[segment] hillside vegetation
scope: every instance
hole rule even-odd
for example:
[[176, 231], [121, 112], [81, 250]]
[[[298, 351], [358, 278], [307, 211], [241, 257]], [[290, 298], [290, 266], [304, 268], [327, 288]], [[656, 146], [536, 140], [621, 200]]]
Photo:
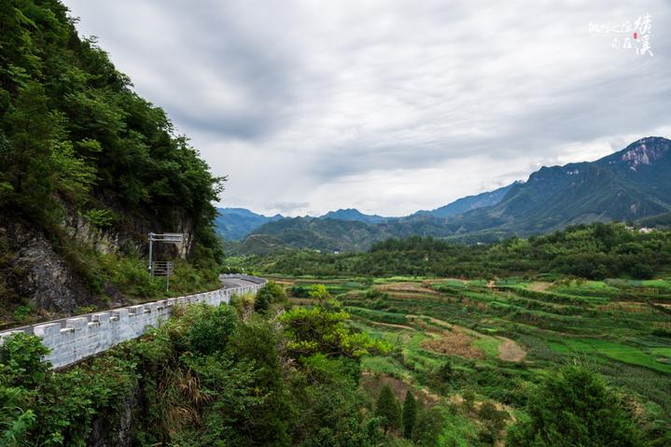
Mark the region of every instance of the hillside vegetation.
[[[188, 273], [194, 277], [208, 276], [199, 285], [184, 283], [185, 289], [213, 286], [217, 278], [204, 271], [214, 270], [221, 253], [211, 225], [217, 211], [211, 204], [221, 189], [221, 179], [213, 177], [208, 167], [184, 136], [178, 135], [164, 112], [136, 94], [128, 77], [117, 71], [104, 51], [97, 46], [94, 39], [80, 39], [65, 6], [56, 0], [11, 0], [0, 4], [0, 239], [0, 301], [4, 312], [22, 305], [28, 314], [46, 308], [55, 312], [71, 312], [75, 306], [102, 305], [120, 291], [130, 295], [149, 296], [159, 292], [159, 286], [144, 278], [146, 271], [139, 259], [145, 254], [147, 232], [178, 231], [187, 234], [188, 240], [184, 251], [201, 270]], [[68, 303], [64, 304], [56, 297], [40, 302], [36, 295], [58, 287]], [[42, 271], [39, 262], [49, 263], [51, 270]], [[175, 257], [178, 253], [168, 250], [165, 256]]]
[[622, 277], [645, 279], [671, 272], [671, 232], [659, 230], [646, 232], [620, 224], [598, 224], [572, 226], [563, 231], [527, 239], [513, 238], [491, 244], [461, 244], [429, 238], [413, 237], [401, 240], [391, 239], [376, 244], [368, 252], [338, 254], [317, 252], [308, 250], [280, 252], [272, 255], [231, 258], [227, 261], [231, 267], [252, 269], [267, 273], [327, 276], [354, 275], [379, 277], [401, 275], [477, 278], [490, 278], [510, 276], [568, 275], [590, 279]]
[[422, 211], [401, 218], [384, 218], [364, 215], [355, 210], [340, 210], [321, 217], [288, 218], [268, 223], [255, 229], [248, 238], [254, 240], [230, 245], [228, 250], [237, 254], [259, 254], [264, 252], [263, 240], [274, 246], [279, 244], [287, 248], [307, 248], [325, 251], [365, 251], [377, 242], [390, 238], [404, 238], [412, 236], [433, 237], [466, 243], [488, 243], [515, 236], [525, 237], [556, 231], [572, 225], [602, 222], [624, 221], [649, 226], [668, 227], [668, 214], [671, 210], [671, 186], [669, 173], [671, 168], [671, 141], [661, 137], [646, 137], [632, 143], [620, 151], [593, 162], [574, 163], [563, 166], [543, 167], [530, 175], [526, 182], [519, 181], [498, 190], [462, 198], [432, 211]]
[[226, 241], [236, 241], [242, 239], [254, 230], [266, 223], [284, 218], [280, 215], [269, 217], [254, 213], [248, 210], [240, 208], [217, 208], [217, 216], [214, 223], [217, 234]]
[[[432, 281], [337, 279], [324, 284], [290, 278], [277, 278], [281, 283], [270, 283], [255, 296], [236, 297], [230, 307], [191, 306], [141, 339], [125, 343], [96, 358], [52, 375], [38, 359], [43, 350], [37, 339], [20, 335], [0, 347], [0, 438], [9, 446], [27, 445], [250, 446], [460, 446], [525, 445], [543, 447], [582, 445], [662, 446], [669, 444], [669, 373], [668, 315], [631, 297], [624, 301], [619, 293], [627, 287], [571, 281], [537, 291], [539, 284], [509, 279], [490, 285], [483, 281]], [[668, 280], [644, 289], [657, 302], [668, 302]], [[285, 286], [294, 296], [287, 302]]]
[[[277, 276], [273, 279], [287, 285], [291, 302], [311, 305], [310, 291], [320, 282], [338, 298], [352, 317], [354, 327], [394, 346], [391, 355], [372, 355], [362, 358], [362, 386], [373, 398], [389, 383], [399, 400], [410, 389], [438, 422], [431, 442], [419, 445], [462, 446], [499, 445], [507, 438], [506, 445], [567, 446], [581, 445], [666, 445], [670, 442], [671, 338], [671, 278], [643, 281], [616, 279], [593, 281], [560, 277], [552, 281], [515, 278], [461, 280], [395, 276], [390, 278], [351, 277], [318, 279]], [[621, 424], [622, 408], [634, 409], [635, 415], [624, 416], [645, 432], [643, 439], [623, 438], [624, 434], [608, 424]], [[614, 408], [598, 410], [604, 382], [617, 393], [605, 399]], [[596, 382], [583, 368], [601, 376]]]
[[330, 445], [353, 446], [377, 445], [382, 436], [379, 419], [372, 417], [369, 403], [357, 387], [360, 377], [360, 357], [367, 353], [386, 352], [387, 346], [345, 326], [347, 315], [338, 302], [325, 300], [310, 309], [296, 308], [277, 315], [287, 297], [280, 288], [271, 284], [257, 296], [238, 297], [233, 306], [191, 306], [165, 325], [139, 340], [128, 342], [95, 359], [56, 374], [49, 374], [39, 358], [44, 349], [36, 338], [19, 335], [0, 347], [0, 444], [9, 447], [28, 445], [69, 446], [101, 445], [178, 446]]

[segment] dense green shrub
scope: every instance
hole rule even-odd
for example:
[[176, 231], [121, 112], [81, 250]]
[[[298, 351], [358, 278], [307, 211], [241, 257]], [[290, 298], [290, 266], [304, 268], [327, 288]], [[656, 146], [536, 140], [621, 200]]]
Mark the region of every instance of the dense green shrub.
[[[100, 261], [92, 248], [73, 239], [62, 226], [68, 217], [82, 216], [93, 228], [132, 236], [134, 245], [146, 244], [146, 234], [138, 234], [140, 227], [160, 231], [173, 231], [187, 223], [193, 226], [193, 249], [188, 256], [199, 271], [217, 271], [223, 256], [222, 245], [212, 229], [216, 211], [212, 203], [221, 191], [224, 178], [216, 178], [185, 137], [177, 135], [165, 112], [136, 95], [129, 78], [116, 70], [106, 53], [91, 39], [80, 39], [66, 7], [58, 0], [14, 0], [0, 5], [0, 212], [0, 227], [21, 224], [28, 230], [41, 232], [95, 296], [103, 296], [109, 283], [129, 290], [129, 294], [141, 298], [155, 297], [162, 288], [147, 279], [132, 278], [117, 284], [110, 278], [131, 273], [128, 265], [120, 265], [118, 273]], [[196, 291], [201, 286], [191, 284], [188, 291]], [[8, 275], [0, 266], [0, 278]], [[10, 301], [19, 294], [9, 292]]]
[[[611, 277], [627, 277], [645, 279], [671, 272], [671, 232], [661, 230], [648, 233], [640, 233], [619, 223], [606, 224], [597, 223], [589, 225], [578, 225], [550, 234], [522, 239], [516, 237], [488, 244], [466, 245], [428, 237], [411, 236], [406, 239], [391, 239], [375, 244], [368, 252], [336, 254], [310, 251], [287, 251], [262, 257], [248, 257], [246, 267], [275, 273], [294, 274], [297, 270], [304, 274], [331, 276], [355, 275], [364, 276], [383, 276], [406, 275], [481, 278], [492, 279], [511, 276], [528, 277], [544, 275], [568, 275], [591, 279], [601, 279]], [[376, 292], [370, 292], [373, 299]]]
[[556, 447], [581, 445], [600, 446], [640, 446], [644, 445], [633, 416], [619, 396], [605, 384], [601, 378], [587, 368], [580, 366], [567, 366], [548, 377], [538, 389], [531, 395], [527, 409], [530, 419], [515, 426], [508, 432], [508, 443], [517, 446], [549, 446]]
[[254, 309], [258, 312], [267, 312], [272, 304], [279, 304], [286, 305], [288, 301], [286, 291], [278, 284], [273, 281], [269, 281], [266, 285], [257, 292], [255, 299]]
[[[370, 350], [383, 347], [343, 325], [345, 315], [335, 302], [324, 301], [313, 311], [305, 313], [290, 311], [282, 325], [260, 314], [251, 314], [242, 321], [233, 307], [196, 305], [176, 309], [175, 317], [140, 339], [125, 343], [95, 358], [55, 374], [48, 373], [48, 365], [39, 360], [47, 352], [37, 338], [20, 334], [8, 340], [0, 349], [0, 441], [9, 446], [38, 445], [84, 446], [89, 444], [96, 420], [110, 429], [97, 435], [111, 436], [117, 424], [131, 411], [130, 440], [136, 445], [166, 444], [196, 446], [229, 445], [239, 446], [270, 445], [285, 446], [298, 445], [369, 446], [381, 438], [380, 421], [361, 412], [365, 400], [358, 387], [360, 372], [359, 357]], [[311, 354], [291, 349], [292, 343], [315, 347]], [[303, 323], [309, 323], [309, 331], [297, 331]], [[111, 438], [105, 441], [113, 445], [117, 441]]]

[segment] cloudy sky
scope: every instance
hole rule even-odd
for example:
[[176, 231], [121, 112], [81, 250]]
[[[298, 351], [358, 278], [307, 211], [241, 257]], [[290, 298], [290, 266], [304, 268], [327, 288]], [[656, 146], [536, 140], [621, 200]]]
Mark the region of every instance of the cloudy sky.
[[[228, 175], [227, 190], [222, 194], [220, 206], [239, 206], [265, 213], [318, 215], [332, 209], [355, 207], [370, 214], [403, 215], [422, 209], [434, 209], [462, 196], [479, 193], [525, 178], [540, 166], [597, 159], [647, 135], [671, 136], [671, 1], [559, 0], [462, 1], [406, 0], [65, 0], [83, 36], [96, 36], [119, 70], [130, 76], [138, 93], [166, 110], [180, 132], [187, 135], [217, 175]], [[633, 48], [613, 48], [639, 44], [646, 35], [639, 27], [636, 40], [627, 26], [648, 13], [653, 22], [648, 35], [651, 52], [639, 56]]]

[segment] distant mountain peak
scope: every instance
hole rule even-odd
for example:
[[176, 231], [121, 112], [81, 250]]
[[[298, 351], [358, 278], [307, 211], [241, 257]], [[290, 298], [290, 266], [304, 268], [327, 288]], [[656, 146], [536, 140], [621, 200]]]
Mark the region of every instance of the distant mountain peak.
[[637, 141], [623, 151], [622, 150], [621, 160], [629, 164], [630, 168], [634, 170], [640, 165], [649, 165], [662, 158], [669, 149], [671, 141], [657, 137], [649, 137]]
[[513, 186], [525, 183], [519, 180], [508, 185], [495, 190], [461, 198], [452, 202], [447, 205], [435, 209], [431, 211], [419, 211], [412, 215], [415, 217], [424, 216], [431, 216], [439, 218], [444, 218], [464, 213], [476, 209], [495, 205], [499, 203]]
[[[633, 142], [621, 150], [595, 161], [572, 163], [561, 166], [544, 166], [530, 175], [527, 182], [519, 181], [493, 191], [465, 197], [432, 211], [419, 211], [413, 215], [400, 218], [367, 215], [354, 208], [347, 208], [329, 212], [318, 218], [313, 217], [286, 219], [266, 223], [254, 230], [254, 234], [265, 234], [272, 238], [270, 245], [284, 244], [294, 247], [306, 247], [342, 251], [367, 249], [374, 242], [391, 237], [399, 238], [417, 235], [478, 241], [492, 240], [514, 234], [525, 235], [554, 231], [568, 225], [619, 220], [630, 220], [671, 215], [671, 140], [661, 137], [646, 137]], [[237, 222], [248, 231], [250, 227], [238, 214], [230, 226]], [[257, 219], [250, 223], [258, 225], [263, 219]], [[227, 223], [223, 214], [220, 218], [223, 225]]]
[[215, 225], [219, 234], [227, 240], [238, 240], [243, 238], [257, 228], [268, 222], [276, 221], [284, 218], [279, 213], [271, 217], [256, 213], [244, 208], [219, 208], [217, 216], [215, 220]]
[[644, 168], [649, 168], [658, 163], [664, 159], [668, 159], [671, 152], [671, 140], [661, 137], [656, 137], [653, 136], [640, 139], [632, 143], [625, 148], [596, 162], [597, 165], [615, 167], [620, 166], [620, 169], [625, 169], [634, 175]]
[[352, 214], [363, 215], [358, 209], [354, 208], [341, 208], [335, 211], [331, 211], [320, 217], [324, 217], [329, 214], [333, 214], [344, 213]]
[[377, 215], [368, 215], [361, 212], [357, 209], [353, 208], [348, 208], [346, 209], [339, 209], [336, 211], [331, 211], [327, 213], [320, 217], [320, 219], [332, 219], [348, 221], [356, 221], [368, 223], [375, 223], [384, 221], [387, 218]]

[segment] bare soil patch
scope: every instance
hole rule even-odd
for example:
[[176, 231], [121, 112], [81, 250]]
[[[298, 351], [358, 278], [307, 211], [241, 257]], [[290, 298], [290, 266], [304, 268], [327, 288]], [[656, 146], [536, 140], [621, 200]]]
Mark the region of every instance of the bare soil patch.
[[505, 361], [516, 362], [522, 362], [528, 353], [518, 344], [512, 340], [506, 338], [503, 343], [499, 345], [498, 349], [499, 353], [498, 358]]
[[527, 289], [538, 292], [543, 292], [545, 291], [552, 286], [552, 283], [535, 281], [528, 285]]
[[441, 334], [444, 331], [441, 328], [433, 326], [429, 324], [423, 320], [419, 319], [415, 319], [413, 322], [423, 330], [424, 332], [429, 333]]
[[453, 327], [451, 331], [444, 331], [441, 338], [423, 341], [420, 345], [421, 348], [444, 354], [455, 355], [473, 359], [484, 359], [485, 355], [482, 350], [472, 345], [473, 338], [465, 333], [459, 327]]

